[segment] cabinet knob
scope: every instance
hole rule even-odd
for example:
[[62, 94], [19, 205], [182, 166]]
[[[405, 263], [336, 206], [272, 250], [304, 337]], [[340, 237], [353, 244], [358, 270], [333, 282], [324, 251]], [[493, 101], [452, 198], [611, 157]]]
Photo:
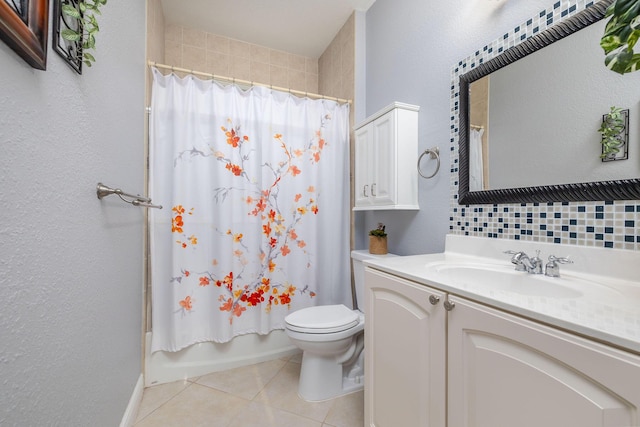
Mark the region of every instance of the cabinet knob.
[[429, 302], [433, 305], [437, 305], [439, 303], [440, 299], [441, 298], [435, 295], [431, 295], [429, 298]]
[[455, 305], [455, 303], [449, 300], [445, 300], [443, 304], [445, 309], [445, 310], [450, 311], [454, 309]]

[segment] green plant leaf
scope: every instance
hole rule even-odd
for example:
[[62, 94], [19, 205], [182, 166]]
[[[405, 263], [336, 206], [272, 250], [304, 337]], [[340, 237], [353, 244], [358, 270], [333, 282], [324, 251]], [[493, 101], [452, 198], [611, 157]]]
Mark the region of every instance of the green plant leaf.
[[95, 59], [91, 53], [87, 52], [83, 52], [83, 55], [85, 59], [90, 61], [95, 62]]
[[635, 3], [638, 3], [638, 0], [616, 0], [612, 6], [613, 6], [614, 12], [617, 16], [619, 16], [623, 14], [631, 8], [632, 8]]
[[615, 0], [607, 9], [605, 16], [610, 18], [606, 25], [604, 33], [600, 41], [600, 45], [605, 53], [605, 65], [611, 70], [620, 74], [624, 74], [630, 72], [640, 69], [640, 61], [634, 52], [634, 49], [640, 39], [640, 0]]
[[627, 49], [622, 49], [611, 52], [605, 58], [605, 65], [611, 70], [616, 72], [620, 74], [624, 74], [627, 70], [627, 66], [631, 63], [633, 56], [633, 52]]
[[601, 46], [607, 54], [621, 46], [620, 38], [614, 35], [609, 35], [611, 36], [606, 36], [601, 39], [600, 44]]
[[70, 5], [62, 5], [62, 12], [67, 15], [73, 18], [80, 19], [81, 15], [79, 11], [74, 7]]
[[637, 42], [640, 37], [640, 30], [633, 30], [629, 35], [627, 39], [627, 44], [629, 48], [629, 49], [633, 50]]
[[640, 12], [640, 0], [636, 0], [634, 4], [623, 13], [621, 14], [616, 14], [621, 22], [627, 23], [627, 24], [631, 22], [633, 18], [637, 16]]
[[77, 41], [81, 39], [81, 35], [78, 33], [70, 29], [63, 29], [60, 33], [60, 35], [63, 39], [71, 41]]

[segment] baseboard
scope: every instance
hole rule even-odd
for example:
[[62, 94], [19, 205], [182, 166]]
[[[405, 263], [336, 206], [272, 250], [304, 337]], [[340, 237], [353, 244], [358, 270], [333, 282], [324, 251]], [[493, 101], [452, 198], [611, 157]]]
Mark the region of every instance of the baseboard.
[[124, 414], [121, 422], [119, 427], [132, 427], [135, 423], [141, 401], [143, 396], [144, 386], [144, 377], [141, 373], [135, 386], [127, 407]]

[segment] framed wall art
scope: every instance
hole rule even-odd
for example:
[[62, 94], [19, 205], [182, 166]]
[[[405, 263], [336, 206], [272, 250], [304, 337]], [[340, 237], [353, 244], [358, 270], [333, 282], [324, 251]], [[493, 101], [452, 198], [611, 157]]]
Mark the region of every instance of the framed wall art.
[[9, 46], [32, 67], [42, 70], [46, 69], [48, 23], [49, 0], [0, 0], [0, 39]]

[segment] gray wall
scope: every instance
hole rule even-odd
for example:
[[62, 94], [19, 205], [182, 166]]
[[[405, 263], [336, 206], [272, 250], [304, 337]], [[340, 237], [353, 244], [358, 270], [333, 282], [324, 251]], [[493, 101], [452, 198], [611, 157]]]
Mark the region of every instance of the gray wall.
[[453, 0], [449, 1], [423, 0], [377, 0], [366, 14], [366, 115], [372, 114], [394, 100], [419, 105], [419, 152], [437, 145], [441, 151], [442, 167], [436, 178], [428, 180], [420, 178], [419, 187], [420, 212], [364, 212], [356, 214], [356, 248], [366, 248], [366, 234], [380, 222], [385, 222], [389, 236], [389, 251], [402, 255], [437, 252], [444, 250], [444, 237], [449, 232], [450, 200], [450, 152], [451, 82], [453, 66], [463, 59], [542, 10], [553, 5], [551, 0], [510, 1], [502, 0]]
[[47, 72], [34, 70], [4, 44], [0, 42], [0, 184], [0, 302], [0, 426], [30, 426], [118, 426], [141, 371], [141, 334], [143, 210], [112, 199], [97, 200], [94, 186], [99, 181], [134, 192], [143, 191], [143, 174], [145, 1], [113, 1], [104, 7], [97, 41], [96, 64], [78, 76], [49, 47]]

